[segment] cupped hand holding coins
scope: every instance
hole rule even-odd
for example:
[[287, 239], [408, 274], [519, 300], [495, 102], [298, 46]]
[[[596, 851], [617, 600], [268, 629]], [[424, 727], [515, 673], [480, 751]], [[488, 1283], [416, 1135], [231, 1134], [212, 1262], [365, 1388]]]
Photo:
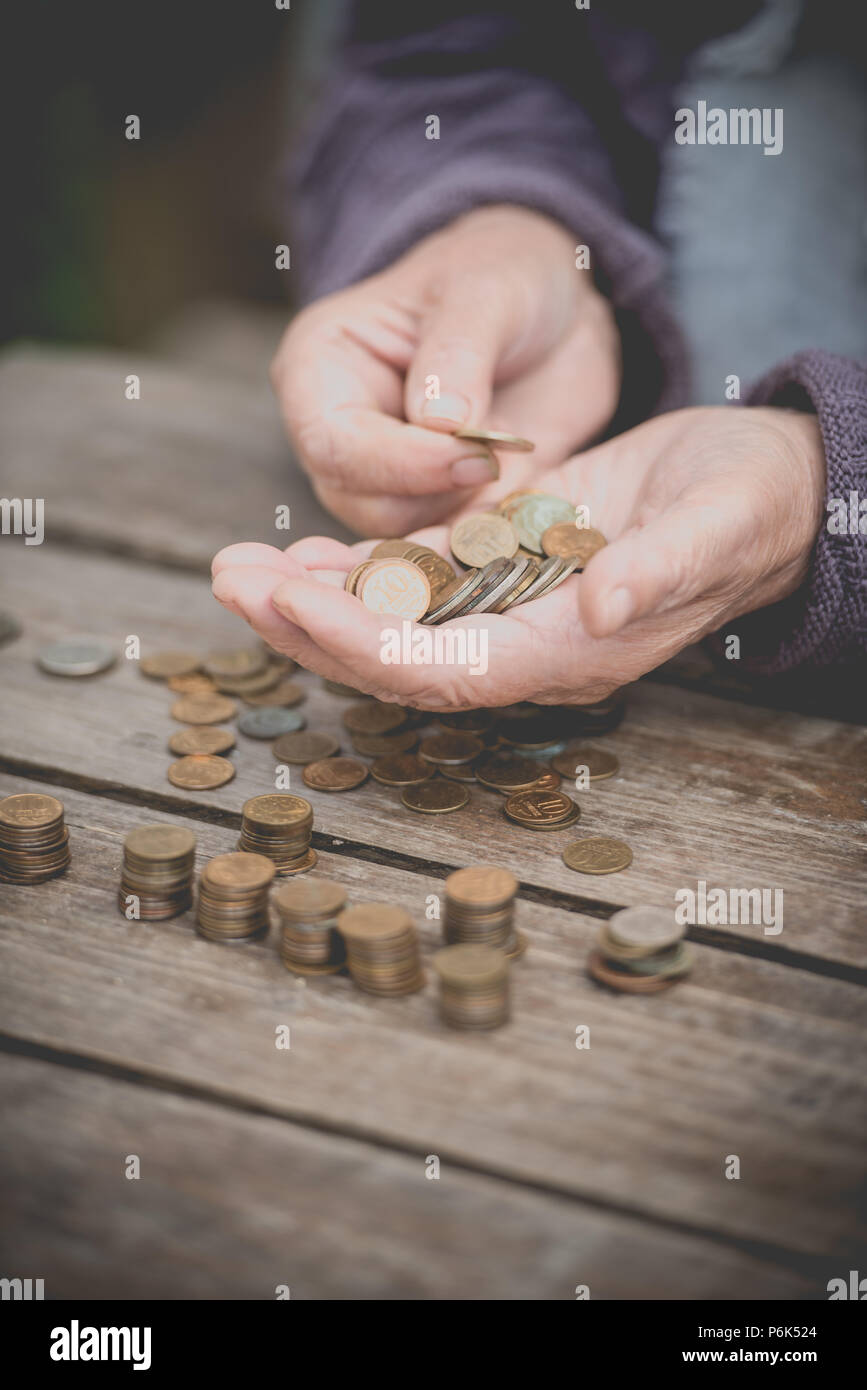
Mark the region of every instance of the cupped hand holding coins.
[[[698, 408], [663, 415], [538, 475], [517, 497], [488, 488], [450, 524], [425, 529], [405, 538], [409, 545], [431, 551], [465, 578], [473, 568], [454, 563], [468, 537], [480, 540], [516, 501], [533, 511], [532, 496], [561, 500], [562, 515], [552, 506], [545, 531], [568, 524], [569, 508], [587, 506], [593, 529], [609, 542], [586, 560], [584, 569], [528, 601], [513, 589], [523, 581], [514, 567], [528, 548], [518, 540], [511, 571], [500, 574], [498, 599], [478, 607], [470, 593], [441, 619], [447, 627], [484, 627], [487, 635], [487, 671], [473, 676], [467, 666], [381, 662], [382, 632], [395, 627], [396, 613], [376, 613], [344, 586], [373, 555], [378, 543], [367, 541], [351, 546], [313, 536], [283, 550], [259, 544], [238, 544], [219, 552], [213, 564], [215, 597], [245, 618], [266, 642], [318, 673], [378, 696], [434, 709], [505, 705], [525, 698], [541, 703], [591, 703], [650, 670], [733, 617], [781, 600], [803, 581], [821, 509], [821, 444], [815, 419], [794, 412], [772, 409]], [[534, 562], [547, 563], [544, 554], [529, 552]]]

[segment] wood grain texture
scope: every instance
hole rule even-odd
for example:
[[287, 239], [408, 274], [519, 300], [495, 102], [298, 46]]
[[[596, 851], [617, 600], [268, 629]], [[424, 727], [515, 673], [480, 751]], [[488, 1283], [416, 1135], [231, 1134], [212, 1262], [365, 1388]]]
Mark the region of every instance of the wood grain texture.
[[[125, 1299], [273, 1299], [278, 1285], [289, 1285], [291, 1299], [571, 1299], [577, 1283], [588, 1284], [592, 1298], [668, 1298], [804, 1298], [818, 1293], [811, 1280], [715, 1243], [442, 1165], [439, 1180], [425, 1178], [425, 1155], [414, 1158], [293, 1125], [21, 1057], [0, 1058], [0, 1098], [14, 1120], [14, 1143], [0, 1153], [0, 1262], [5, 1270], [39, 1270], [48, 1298]], [[133, 1152], [141, 1159], [141, 1178], [125, 1179], [125, 1158]]]
[[[602, 743], [620, 756], [621, 774], [579, 795], [583, 819], [575, 831], [540, 834], [504, 822], [499, 795], [474, 785], [466, 809], [438, 818], [410, 816], [392, 790], [371, 782], [347, 796], [306, 791], [298, 774], [294, 784], [314, 805], [316, 832], [372, 849], [452, 867], [489, 859], [508, 865], [530, 887], [614, 905], [648, 902], [674, 906], [676, 892], [705, 880], [710, 887], [782, 889], [784, 897], [783, 931], [773, 935], [753, 923], [712, 928], [721, 939], [782, 956], [791, 950], [818, 961], [862, 969], [867, 965], [863, 907], [867, 878], [863, 809], [867, 732], [856, 726], [739, 705], [642, 681], [632, 690], [626, 721]], [[141, 677], [133, 663], [123, 660], [107, 675], [81, 683], [47, 676], [35, 668], [35, 655], [43, 641], [84, 630], [104, 637], [121, 652], [126, 635], [138, 634], [143, 650], [188, 645], [201, 652], [226, 641], [247, 641], [245, 626], [216, 605], [204, 580], [139, 564], [86, 556], [48, 543], [41, 547], [0, 553], [4, 602], [26, 624], [23, 638], [0, 649], [4, 704], [0, 759], [25, 771], [44, 768], [93, 785], [127, 789], [201, 815], [238, 816], [245, 798], [274, 788], [275, 767], [269, 744], [239, 737], [234, 782], [191, 800], [166, 780], [171, 695], [164, 686]], [[585, 832], [623, 837], [633, 848], [634, 862], [626, 872], [602, 878], [571, 873], [560, 860], [562, 846]], [[325, 691], [317, 677], [305, 674], [307, 726], [347, 738], [340, 721], [346, 701]]]
[[[11, 1037], [131, 1069], [145, 1078], [193, 1085], [217, 1099], [416, 1154], [438, 1153], [444, 1161], [689, 1230], [773, 1248], [782, 1263], [854, 1258], [864, 1236], [856, 1208], [864, 1136], [863, 990], [839, 981], [813, 979], [789, 968], [700, 947], [693, 977], [652, 1000], [611, 996], [586, 977], [583, 964], [599, 923], [559, 908], [521, 907], [519, 921], [532, 946], [513, 973], [514, 1017], [509, 1027], [486, 1037], [468, 1037], [443, 1028], [437, 1017], [433, 984], [411, 998], [383, 1002], [360, 993], [346, 977], [299, 983], [279, 962], [275, 940], [231, 950], [196, 937], [190, 915], [151, 927], [126, 921], [114, 905], [123, 833], [146, 820], [172, 819], [102, 798], [63, 791], [74, 855], [70, 873], [38, 888], [5, 887], [0, 911], [4, 1029]], [[439, 925], [424, 918], [427, 895], [438, 890], [436, 880], [325, 853], [316, 872], [345, 884], [353, 900], [397, 901], [412, 910], [427, 958], [440, 942]], [[233, 832], [198, 824], [199, 859], [234, 847]], [[722, 1168], [730, 1153], [741, 1157], [743, 1180], [725, 1181]], [[291, 1052], [274, 1048], [275, 1026], [291, 1026]], [[590, 1049], [574, 1048], [578, 1025], [590, 1027]], [[3, 776], [0, 791], [28, 785]]]

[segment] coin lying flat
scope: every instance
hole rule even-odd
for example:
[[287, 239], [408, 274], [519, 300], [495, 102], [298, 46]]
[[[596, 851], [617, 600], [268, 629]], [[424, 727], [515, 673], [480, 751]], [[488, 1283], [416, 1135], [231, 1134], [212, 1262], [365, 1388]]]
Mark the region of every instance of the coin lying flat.
[[574, 523], [558, 522], [546, 529], [541, 538], [542, 550], [546, 556], [558, 556], [564, 558], [575, 558], [582, 570], [596, 552], [607, 545], [606, 539], [601, 532], [591, 527], [578, 528]]
[[461, 563], [470, 568], [482, 568], [490, 562], [501, 557], [511, 557], [518, 548], [518, 538], [510, 522], [500, 514], [483, 512], [465, 517], [458, 521], [451, 533], [450, 544], [452, 552]]
[[428, 610], [431, 600], [431, 588], [427, 577], [418, 566], [407, 560], [395, 558], [374, 561], [370, 567], [360, 578], [356, 592], [364, 606], [374, 613], [389, 614], [412, 621], [420, 619]]
[[217, 788], [235, 777], [235, 768], [231, 761], [223, 757], [208, 755], [194, 754], [185, 756], [172, 764], [168, 770], [168, 779], [174, 785], [182, 788], [200, 790]]
[[368, 775], [368, 768], [356, 759], [338, 756], [319, 760], [305, 766], [302, 777], [306, 785], [314, 789], [331, 792], [351, 790], [365, 781]]
[[406, 752], [414, 748], [420, 739], [416, 730], [412, 728], [401, 728], [392, 733], [374, 734], [367, 734], [352, 732], [351, 737], [354, 750], [365, 757], [377, 757]]
[[408, 717], [407, 712], [396, 704], [381, 704], [375, 701], [368, 702], [351, 706], [343, 712], [342, 720], [346, 728], [352, 733], [371, 734], [383, 734], [399, 729], [407, 723]]
[[480, 783], [502, 793], [509, 793], [533, 787], [543, 769], [529, 759], [507, 754], [493, 754], [476, 766], [476, 776]]
[[238, 719], [238, 728], [246, 736], [259, 739], [270, 739], [303, 729], [306, 723], [304, 717], [292, 710], [281, 707], [266, 707], [246, 710]]
[[492, 726], [494, 722], [494, 715], [489, 709], [458, 711], [451, 713], [439, 712], [435, 717], [438, 724], [449, 730], [479, 734], [487, 732]]
[[112, 667], [116, 660], [116, 652], [105, 643], [71, 639], [54, 643], [42, 649], [38, 655], [38, 662], [42, 669], [51, 674], [70, 677], [83, 677], [100, 673]]
[[274, 687], [260, 693], [242, 693], [242, 697], [247, 705], [257, 708], [280, 707], [284, 708], [293, 707], [306, 699], [306, 693], [304, 689], [298, 682], [284, 677]]
[[173, 734], [169, 740], [169, 750], [178, 756], [195, 755], [215, 755], [225, 753], [235, 745], [235, 736], [231, 730], [208, 726], [202, 726], [182, 729]]
[[233, 648], [209, 652], [202, 663], [206, 672], [216, 679], [237, 677], [252, 676], [264, 670], [267, 664], [267, 656], [264, 648]]
[[574, 779], [578, 776], [578, 768], [585, 767], [590, 781], [604, 780], [615, 775], [619, 770], [619, 761], [614, 754], [592, 746], [571, 744], [551, 760], [551, 766], [564, 777]]
[[536, 444], [526, 439], [509, 433], [488, 430], [473, 426], [467, 426], [454, 431], [454, 437], [488, 445], [495, 450], [522, 452], [533, 452]]
[[403, 539], [395, 538], [379, 542], [371, 552], [370, 559], [400, 558], [407, 558], [408, 554], [414, 547], [412, 542]]
[[179, 722], [197, 725], [217, 724], [233, 718], [237, 713], [237, 707], [234, 701], [228, 697], [217, 694], [183, 696], [171, 706], [170, 715]]
[[166, 680], [171, 677], [189, 676], [198, 671], [202, 660], [194, 653], [187, 651], [161, 651], [142, 658], [140, 664], [141, 673], [153, 679]]
[[284, 673], [278, 666], [268, 666], [263, 670], [252, 675], [225, 677], [216, 678], [216, 687], [221, 693], [240, 696], [246, 699], [250, 697], [264, 693], [275, 688], [283, 677]]
[[632, 852], [629, 846], [623, 842], [612, 838], [594, 836], [573, 842], [564, 849], [562, 855], [563, 860], [569, 868], [579, 872], [597, 875], [612, 873], [627, 869], [632, 862]]
[[304, 765], [328, 758], [340, 751], [338, 741], [330, 735], [321, 733], [300, 730], [281, 735], [275, 742], [272, 750], [276, 758], [283, 762], [295, 765]]
[[418, 750], [420, 758], [431, 764], [440, 764], [455, 766], [471, 762], [485, 751], [485, 746], [481, 738], [474, 734], [458, 731], [448, 731], [430, 736], [422, 741]]
[[433, 780], [418, 785], [405, 787], [401, 795], [401, 801], [408, 809], [429, 814], [441, 814], [457, 810], [466, 805], [469, 799], [469, 793], [463, 785], [448, 781]]
[[557, 790], [551, 791], [535, 787], [514, 793], [507, 798], [503, 809], [509, 818], [520, 824], [533, 826], [539, 824], [547, 826], [554, 825], [571, 817], [576, 805], [570, 797]]
[[334, 694], [343, 697], [357, 699], [361, 698], [363, 693], [357, 689], [343, 683], [323, 678], [322, 684], [325, 689]]
[[217, 690], [214, 679], [203, 672], [197, 672], [189, 675], [168, 677], [166, 681], [168, 689], [179, 694], [192, 694], [213, 693]]
[[411, 753], [396, 754], [392, 753], [377, 758], [370, 767], [370, 772], [376, 781], [389, 786], [406, 786], [415, 785], [429, 780], [436, 771], [432, 764]]

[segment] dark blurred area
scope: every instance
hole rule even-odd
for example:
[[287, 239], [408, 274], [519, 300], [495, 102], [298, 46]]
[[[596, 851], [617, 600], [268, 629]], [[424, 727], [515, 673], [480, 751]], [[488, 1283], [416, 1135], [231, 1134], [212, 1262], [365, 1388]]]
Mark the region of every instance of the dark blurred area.
[[[333, 8], [327, 1], [294, 0], [290, 10], [278, 10], [273, 3], [171, 3], [161, 0], [135, 5], [102, 0], [75, 6], [30, 0], [7, 12], [6, 81], [10, 88], [10, 156], [6, 171], [7, 281], [1, 337], [122, 344], [138, 341], [187, 302], [220, 297], [279, 305], [288, 293], [287, 279], [275, 267], [274, 245], [287, 237], [279, 183], [292, 115], [308, 77], [315, 34]], [[140, 117], [141, 139], [125, 138], [126, 116]]]

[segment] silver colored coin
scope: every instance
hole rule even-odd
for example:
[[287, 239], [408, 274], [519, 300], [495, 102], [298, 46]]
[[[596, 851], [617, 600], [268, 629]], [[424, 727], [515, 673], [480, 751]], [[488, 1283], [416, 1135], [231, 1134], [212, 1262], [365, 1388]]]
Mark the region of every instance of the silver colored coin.
[[241, 732], [249, 737], [263, 739], [272, 739], [284, 734], [300, 731], [306, 727], [306, 718], [291, 709], [280, 707], [264, 706], [246, 711], [239, 717], [238, 727]]
[[518, 606], [529, 601], [546, 595], [551, 592], [572, 575], [577, 568], [577, 562], [574, 558], [564, 559], [557, 557], [552, 557], [557, 563], [552, 566], [548, 560], [541, 565], [539, 576], [517, 599], [513, 606]]
[[686, 927], [675, 922], [674, 910], [651, 906], [634, 906], [622, 910], [614, 914], [607, 923], [608, 932], [616, 944], [627, 948], [647, 950], [648, 954], [666, 949], [681, 941]]
[[43, 669], [51, 674], [70, 677], [80, 677], [93, 675], [105, 671], [115, 664], [117, 653], [106, 644], [101, 642], [71, 639], [55, 643], [42, 649], [38, 655], [38, 663]]
[[520, 557], [512, 562], [511, 566], [504, 578], [500, 579], [495, 587], [482, 597], [480, 602], [473, 604], [470, 611], [474, 613], [480, 613], [494, 610], [508, 592], [523, 578], [530, 566], [535, 563], [530, 559], [525, 557]]
[[496, 590], [503, 579], [511, 574], [512, 561], [504, 556], [490, 561], [481, 571], [477, 571], [478, 577], [477, 583], [466, 598], [447, 615], [452, 620], [481, 610], [480, 607]]
[[21, 633], [21, 626], [18, 621], [11, 613], [0, 611], [0, 645], [6, 642], [16, 639]]

